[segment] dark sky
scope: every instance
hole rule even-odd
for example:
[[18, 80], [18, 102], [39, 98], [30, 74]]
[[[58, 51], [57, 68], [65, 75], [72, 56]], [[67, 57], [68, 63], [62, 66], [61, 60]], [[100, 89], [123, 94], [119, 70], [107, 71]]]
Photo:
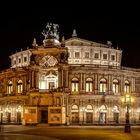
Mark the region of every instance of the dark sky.
[[140, 68], [140, 62], [139, 64], [140, 56], [140, 35], [139, 12], [136, 10], [131, 11], [128, 7], [127, 9], [111, 8], [107, 11], [108, 7], [99, 7], [95, 9], [95, 6], [85, 9], [82, 6], [81, 8], [65, 7], [58, 8], [40, 7], [37, 8], [31, 5], [30, 8], [26, 8], [9, 9], [8, 14], [3, 14], [1, 17], [0, 36], [0, 70], [10, 67], [10, 62], [9, 55], [16, 52], [21, 50], [21, 47], [24, 51], [27, 47], [31, 48], [32, 41], [34, 37], [37, 39], [37, 42], [40, 46], [44, 37], [41, 33], [45, 27], [48, 22], [59, 24], [60, 39], [64, 35], [66, 39], [71, 38], [72, 30], [75, 29], [77, 30], [78, 37], [89, 40], [102, 43], [106, 43], [107, 40], [112, 41], [114, 48], [118, 47], [122, 49], [123, 52], [122, 65], [129, 67]]

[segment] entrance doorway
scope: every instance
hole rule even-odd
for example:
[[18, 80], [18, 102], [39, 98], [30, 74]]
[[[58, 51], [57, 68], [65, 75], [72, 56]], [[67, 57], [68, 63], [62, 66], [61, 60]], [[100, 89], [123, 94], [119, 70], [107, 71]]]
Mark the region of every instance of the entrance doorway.
[[106, 122], [107, 116], [106, 118], [107, 114], [107, 107], [104, 105], [102, 105], [99, 109], [99, 123], [101, 124], [105, 124]]
[[113, 115], [113, 119], [115, 123], [119, 123], [119, 113], [114, 112]]
[[119, 107], [118, 106], [114, 106], [113, 109], [113, 119], [114, 123], [119, 123]]
[[77, 112], [72, 112], [72, 123], [79, 123], [79, 113]]
[[41, 113], [41, 123], [48, 123], [48, 111], [44, 110], [42, 110]]
[[6, 122], [9, 123], [11, 122], [11, 113], [10, 112], [6, 112]]
[[106, 113], [104, 112], [100, 112], [99, 123], [101, 124], [105, 124], [106, 122]]
[[86, 123], [92, 123], [93, 113], [91, 112], [86, 112]]
[[17, 123], [20, 124], [21, 122], [21, 112], [17, 112]]

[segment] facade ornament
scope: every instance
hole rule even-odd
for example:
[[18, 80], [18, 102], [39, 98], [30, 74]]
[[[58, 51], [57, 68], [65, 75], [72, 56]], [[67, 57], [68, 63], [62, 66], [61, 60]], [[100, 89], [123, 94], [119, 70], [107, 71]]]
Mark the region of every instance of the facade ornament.
[[47, 23], [45, 31], [44, 29], [42, 33], [45, 38], [46, 39], [50, 39], [51, 38], [59, 40], [59, 34], [58, 30], [59, 26], [58, 24]]
[[72, 37], [77, 37], [76, 29], [74, 29], [72, 35]]
[[35, 47], [39, 45], [36, 43], [36, 38], [34, 38], [33, 41], [32, 46]]
[[107, 41], [107, 44], [110, 48], [112, 46], [112, 42], [111, 41]]
[[61, 46], [64, 47], [65, 47], [65, 39], [63, 35], [61, 42]]

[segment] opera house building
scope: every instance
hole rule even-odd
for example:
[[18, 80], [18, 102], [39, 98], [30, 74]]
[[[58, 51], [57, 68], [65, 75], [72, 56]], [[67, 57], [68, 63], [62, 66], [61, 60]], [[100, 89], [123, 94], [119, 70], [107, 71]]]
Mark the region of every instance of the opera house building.
[[[48, 23], [42, 33], [44, 35], [44, 39], [41, 45], [38, 45], [36, 39], [34, 39], [32, 45], [26, 50], [22, 50], [9, 56], [11, 61], [11, 66], [7, 69], [0, 71], [0, 122], [3, 124], [20, 124], [24, 125], [45, 123], [49, 125], [57, 125], [62, 124], [71, 125], [75, 124], [76, 125], [120, 125], [125, 123], [126, 119], [126, 114], [129, 110], [129, 115], [130, 123], [134, 125], [140, 124], [140, 69], [125, 67], [121, 66], [122, 50], [113, 47], [111, 42], [109, 41], [105, 44], [98, 43], [84, 39], [78, 38], [76, 30], [73, 30], [72, 37], [65, 40], [64, 37], [59, 38], [58, 29], [58, 25], [54, 24]], [[130, 97], [127, 100], [126, 95]]]

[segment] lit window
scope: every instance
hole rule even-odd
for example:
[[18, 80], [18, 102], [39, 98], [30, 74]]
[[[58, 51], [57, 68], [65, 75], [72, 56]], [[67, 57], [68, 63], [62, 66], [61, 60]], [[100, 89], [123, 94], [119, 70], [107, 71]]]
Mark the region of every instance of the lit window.
[[119, 84], [118, 80], [114, 79], [113, 82], [112, 88], [114, 89], [112, 89], [114, 94], [120, 93], [119, 92]]
[[19, 80], [17, 84], [17, 91], [18, 93], [22, 93], [23, 89], [23, 85], [22, 80]]
[[18, 61], [19, 60], [18, 62], [21, 63], [21, 59], [19, 57]]
[[79, 89], [79, 80], [77, 78], [73, 78], [72, 81], [71, 86], [72, 84], [72, 92], [74, 93], [78, 93]]
[[86, 83], [86, 92], [92, 92], [93, 90], [93, 80], [91, 78], [87, 78]]
[[106, 79], [101, 79], [100, 82], [100, 93], [103, 93], [107, 91], [107, 83]]
[[78, 110], [78, 106], [77, 105], [73, 105], [72, 108], [72, 110]]
[[115, 55], [111, 55], [111, 60], [114, 61], [115, 59]]
[[14, 60], [14, 66], [16, 64], [16, 60]]
[[125, 93], [130, 93], [130, 85], [129, 81], [125, 81], [124, 90]]
[[13, 91], [13, 86], [12, 81], [9, 81], [7, 86], [7, 90], [8, 94], [11, 94]]
[[27, 62], [27, 57], [24, 57], [24, 62]]
[[79, 52], [75, 52], [75, 58], [79, 58], [80, 57], [80, 53]]
[[107, 58], [107, 54], [103, 54], [103, 59], [106, 60]]
[[89, 58], [89, 52], [85, 52], [85, 58]]
[[99, 53], [95, 53], [94, 58], [98, 59], [99, 57]]
[[39, 85], [39, 89], [46, 89], [46, 81], [44, 80], [40, 80]]

